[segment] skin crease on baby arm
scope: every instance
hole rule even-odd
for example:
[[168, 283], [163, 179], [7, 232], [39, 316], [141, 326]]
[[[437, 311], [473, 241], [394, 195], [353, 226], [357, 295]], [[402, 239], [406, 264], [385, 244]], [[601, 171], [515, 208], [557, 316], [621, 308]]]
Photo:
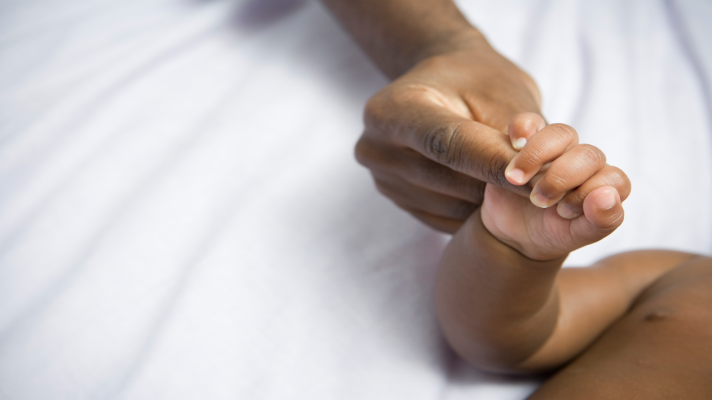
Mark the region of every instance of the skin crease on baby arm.
[[[494, 372], [516, 374], [556, 372], [532, 397], [538, 399], [662, 399], [671, 398], [712, 399], [712, 259], [676, 251], [654, 250], [628, 252], [606, 258], [587, 268], [560, 269], [569, 252], [602, 239], [614, 231], [623, 221], [623, 202], [630, 192], [630, 182], [622, 171], [605, 163], [605, 155], [593, 146], [578, 144], [577, 132], [565, 125], [547, 125], [535, 115], [522, 113], [511, 121], [509, 131], [511, 141], [523, 147], [511, 162], [505, 173], [510, 183], [533, 186], [530, 200], [492, 185], [487, 186], [482, 207], [470, 217], [452, 239], [441, 260], [436, 289], [436, 305], [443, 332], [453, 349], [468, 362], [481, 369]], [[541, 129], [526, 142], [517, 142], [517, 132], [522, 123], [535, 122]]]

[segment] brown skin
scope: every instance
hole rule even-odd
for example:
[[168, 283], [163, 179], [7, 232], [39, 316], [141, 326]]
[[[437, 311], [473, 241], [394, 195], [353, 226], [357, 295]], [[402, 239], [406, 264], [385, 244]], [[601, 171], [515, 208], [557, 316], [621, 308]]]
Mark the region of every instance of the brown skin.
[[[579, 145], [574, 130], [561, 124], [547, 130], [561, 139], [541, 142], [532, 137], [542, 126], [539, 91], [530, 77], [494, 50], [448, 0], [322, 0], [383, 72], [395, 81], [371, 98], [365, 112], [365, 130], [356, 148], [356, 159], [370, 169], [380, 191], [425, 223], [446, 232], [455, 232], [465, 222], [443, 257], [438, 284], [437, 302], [443, 329], [454, 348], [469, 361], [487, 370], [516, 373], [556, 369], [574, 360], [540, 388], [531, 398], [551, 399], [712, 398], [709, 380], [712, 307], [710, 260], [683, 253], [658, 251], [628, 253], [605, 259], [590, 268], [559, 270], [568, 251], [600, 239], [614, 230], [622, 220], [622, 201], [630, 192], [630, 183], [621, 171], [608, 165], [598, 149]], [[504, 134], [507, 121], [522, 111], [533, 113], [510, 124], [509, 139], [526, 138], [533, 142], [517, 155]], [[514, 214], [548, 226], [542, 230], [510, 229]], [[537, 204], [558, 206], [538, 213], [531, 204], [496, 187], [528, 195]], [[488, 196], [502, 201], [505, 206], [476, 208], [484, 201], [486, 182]], [[599, 199], [616, 203], [605, 210], [595, 205]], [[524, 238], [516, 232], [547, 233]], [[544, 172], [547, 156], [556, 161]], [[522, 170], [521, 180], [512, 171]]]
[[[370, 169], [380, 191], [429, 226], [453, 233], [467, 221], [448, 247], [439, 272], [437, 303], [443, 329], [454, 348], [467, 360], [487, 370], [515, 373], [550, 370], [570, 363], [548, 381], [531, 397], [537, 399], [712, 398], [710, 358], [712, 338], [711, 260], [683, 253], [660, 251], [625, 253], [602, 261], [587, 269], [559, 270], [567, 252], [606, 236], [622, 222], [622, 201], [630, 191], [630, 184], [622, 171], [608, 165], [598, 149], [579, 145], [574, 130], [559, 124], [547, 130], [560, 140], [540, 141], [531, 137], [543, 128], [538, 88], [529, 76], [495, 51], [449, 0], [322, 0], [383, 72], [394, 81], [370, 99], [365, 112], [365, 130], [356, 148], [357, 160]], [[517, 156], [503, 132], [508, 121], [521, 112], [531, 112], [509, 124], [511, 144], [522, 137], [532, 140]], [[512, 214], [546, 225], [547, 229], [511, 230]], [[538, 205], [559, 205], [538, 213], [531, 204], [496, 187], [527, 195]], [[501, 199], [504, 206], [487, 208], [486, 197]], [[598, 199], [615, 205], [605, 209], [596, 206]], [[524, 238], [516, 232], [547, 233]], [[544, 172], [547, 157], [556, 161]]]
[[[365, 129], [356, 147], [356, 160], [371, 170], [378, 190], [421, 221], [438, 230], [454, 233], [481, 203], [486, 182], [525, 196], [530, 194], [530, 185], [517, 185], [505, 179], [504, 170], [516, 154], [509, 140], [529, 138], [546, 124], [540, 113], [540, 94], [534, 81], [524, 72], [492, 48], [482, 34], [467, 22], [451, 0], [322, 0], [381, 70], [394, 81], [372, 97], [367, 104], [364, 117]], [[561, 203], [568, 205], [559, 212], [571, 216], [580, 214], [584, 197], [593, 188], [583, 186]], [[519, 117], [516, 135], [506, 136], [507, 124], [515, 115], [529, 111], [528, 117]], [[552, 124], [551, 129], [560, 131], [564, 137], [573, 137], [570, 127]], [[625, 182], [612, 181], [607, 183], [623, 194]], [[602, 178], [615, 176], [617, 171], [602, 171]], [[563, 177], [562, 186], [579, 186]], [[542, 187], [546, 192], [558, 189]]]
[[[712, 399], [712, 295], [712, 259], [677, 253], [681, 262], [665, 265], [669, 271], [644, 289], [628, 311], [583, 353], [541, 386], [530, 398], [546, 400], [567, 399], [649, 399], [653, 400], [674, 399]], [[622, 254], [631, 257], [630, 262], [617, 267], [642, 271], [639, 276], [650, 276], [645, 261], [638, 258], [655, 258], [658, 254], [642, 252]], [[583, 268], [580, 278], [587, 279]], [[612, 263], [608, 268], [616, 269]]]
[[470, 25], [451, 0], [321, 0], [381, 70], [394, 81], [372, 97], [365, 109], [365, 130], [356, 147], [357, 160], [371, 170], [378, 189], [402, 208], [430, 226], [446, 232], [454, 232], [482, 202], [485, 183], [499, 185], [524, 195], [529, 195], [529, 188], [510, 185], [503, 177], [503, 171], [515, 153], [502, 133], [511, 117], [522, 112], [540, 113], [540, 97], [536, 84], [528, 75], [492, 48], [481, 33]]
[[[607, 166], [596, 153], [599, 149], [580, 148], [576, 138], [563, 136], [547, 127], [535, 134], [506, 170], [525, 168], [524, 181], [535, 180], [533, 192], [547, 194], [546, 208], [539, 208], [530, 201], [493, 185], [487, 185], [483, 206], [469, 218], [448, 246], [441, 261], [436, 290], [436, 305], [443, 330], [449, 342], [458, 354], [477, 367], [494, 372], [519, 374], [558, 371], [530, 398], [535, 399], [712, 399], [712, 290], [712, 259], [680, 252], [657, 250], [623, 253], [600, 261], [589, 268], [560, 269], [569, 252], [603, 238], [615, 230], [623, 221], [622, 199], [630, 190], [630, 184], [623, 171]], [[553, 205], [567, 193], [574, 193], [581, 187], [588, 187], [579, 215], [564, 219]], [[560, 176], [567, 176], [570, 182], [584, 182], [579, 186], [562, 186]], [[605, 184], [612, 181], [622, 182], [618, 189]], [[553, 160], [548, 169], [541, 167]]]

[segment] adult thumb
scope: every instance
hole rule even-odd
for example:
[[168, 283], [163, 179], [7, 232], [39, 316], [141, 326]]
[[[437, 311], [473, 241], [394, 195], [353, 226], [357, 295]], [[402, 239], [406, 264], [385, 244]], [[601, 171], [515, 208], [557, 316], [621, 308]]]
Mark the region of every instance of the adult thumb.
[[525, 195], [530, 191], [529, 187], [512, 185], [505, 178], [504, 171], [511, 160], [517, 153], [512, 147], [509, 137], [504, 133], [480, 123], [451, 112], [444, 108], [420, 106], [410, 109], [413, 117], [407, 129], [402, 130], [398, 136], [402, 143], [428, 158], [451, 169], [488, 183]]

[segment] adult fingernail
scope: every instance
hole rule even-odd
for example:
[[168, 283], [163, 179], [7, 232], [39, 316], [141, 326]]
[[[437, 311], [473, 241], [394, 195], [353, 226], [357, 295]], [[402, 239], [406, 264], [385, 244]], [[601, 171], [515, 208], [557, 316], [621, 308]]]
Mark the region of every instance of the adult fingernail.
[[506, 177], [518, 184], [523, 184], [524, 182], [524, 173], [521, 169], [515, 168], [505, 173]]
[[515, 150], [521, 150], [526, 144], [527, 143], [527, 139], [522, 137], [521, 138], [517, 138], [517, 139], [512, 141], [512, 145]]
[[568, 204], [563, 203], [559, 203], [557, 207], [557, 211], [559, 215], [563, 218], [568, 219], [573, 219], [579, 216], [581, 214], [574, 211], [572, 206]]
[[614, 191], [607, 191], [606, 193], [598, 197], [595, 202], [597, 208], [604, 210], [608, 210], [616, 205], [616, 199]]
[[550, 200], [536, 191], [537, 190], [532, 190], [530, 197], [531, 202], [536, 206], [540, 208], [547, 208], [551, 205], [549, 205]]

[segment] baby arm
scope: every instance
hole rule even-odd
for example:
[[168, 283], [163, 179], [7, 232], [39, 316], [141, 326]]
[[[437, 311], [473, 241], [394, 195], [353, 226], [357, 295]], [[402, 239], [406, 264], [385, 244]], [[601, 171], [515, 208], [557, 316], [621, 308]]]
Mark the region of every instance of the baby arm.
[[[444, 333], [455, 351], [471, 363], [485, 370], [513, 373], [544, 370], [558, 367], [578, 354], [612, 323], [624, 313], [638, 294], [661, 274], [692, 256], [674, 252], [640, 252], [621, 255], [604, 260], [592, 268], [559, 270], [569, 252], [603, 238], [615, 230], [623, 220], [622, 200], [630, 193], [630, 183], [623, 172], [606, 164], [604, 154], [592, 146], [578, 144], [578, 137], [572, 128], [561, 125], [551, 125], [533, 135], [507, 169], [507, 178], [519, 185], [534, 181], [531, 201], [492, 186], [487, 187], [483, 205], [456, 234], [443, 255], [438, 275], [436, 298], [438, 313]], [[510, 126], [510, 136], [516, 133], [516, 118]]]

